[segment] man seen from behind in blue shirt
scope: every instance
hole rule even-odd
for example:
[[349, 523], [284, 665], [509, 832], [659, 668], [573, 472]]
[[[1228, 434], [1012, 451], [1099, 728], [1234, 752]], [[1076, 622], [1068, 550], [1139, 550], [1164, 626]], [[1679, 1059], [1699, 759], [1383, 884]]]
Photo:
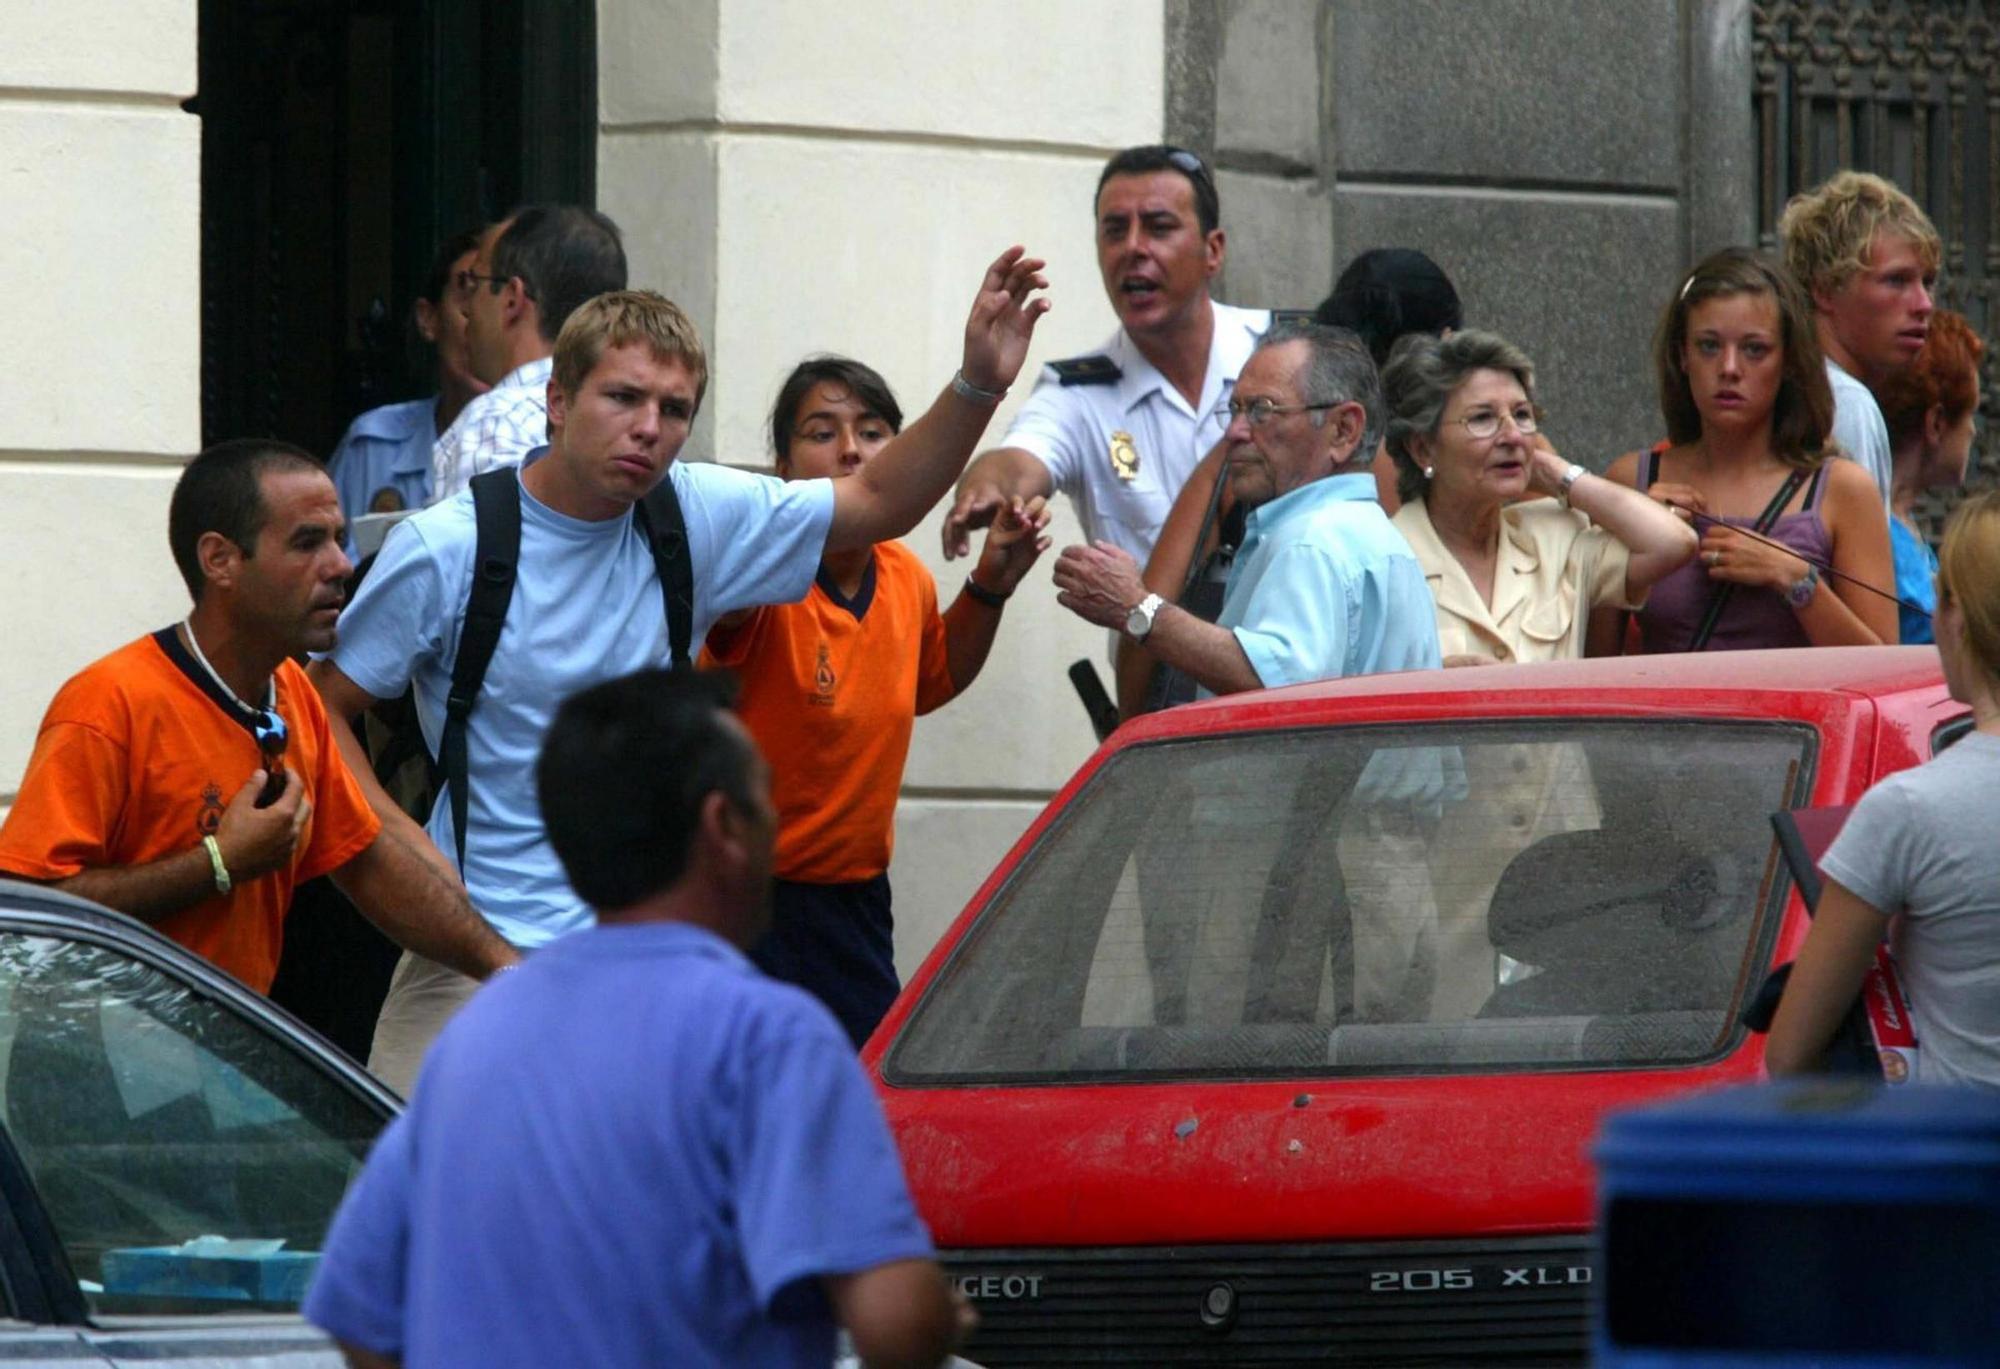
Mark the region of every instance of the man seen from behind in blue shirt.
[[574, 889], [597, 909], [597, 926], [554, 943], [466, 1006], [435, 1043], [408, 1111], [385, 1132], [337, 1215], [304, 1313], [338, 1340], [353, 1366], [827, 1366], [843, 1325], [865, 1364], [937, 1365], [975, 1320], [939, 1270], [877, 1100], [832, 1014], [804, 991], [762, 977], [742, 952], [767, 929], [776, 820], [767, 767], [746, 730], [723, 709], [729, 685], [716, 675], [651, 669], [597, 685], [567, 700], [551, 723], [535, 774], [548, 836]]

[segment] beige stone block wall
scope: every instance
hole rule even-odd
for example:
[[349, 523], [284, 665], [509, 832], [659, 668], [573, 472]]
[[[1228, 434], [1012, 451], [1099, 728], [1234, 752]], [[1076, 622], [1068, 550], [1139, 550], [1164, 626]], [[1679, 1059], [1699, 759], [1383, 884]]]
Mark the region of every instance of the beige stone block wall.
[[0, 279], [8, 283], [9, 326], [0, 337], [0, 567], [7, 589], [0, 625], [0, 809], [11, 803], [42, 711], [62, 680], [93, 658], [185, 611], [186, 600], [164, 542], [167, 498], [179, 464], [199, 442], [199, 122], [178, 106], [195, 88], [197, 0], [80, 0], [73, 4], [11, 5], [0, 55], [0, 198], [9, 222], [0, 242]]
[[[1097, 348], [1116, 326], [1096, 272], [1090, 200], [1103, 159], [1114, 149], [1162, 136], [1164, 5], [1155, 0], [1073, 6], [1052, 0], [925, 7], [865, 0], [834, 13], [805, 0], [601, 1], [599, 202], [625, 229], [634, 283], [662, 289], [700, 322], [711, 352], [712, 386], [689, 450], [744, 466], [768, 463], [767, 408], [786, 371], [808, 352], [843, 351], [881, 369], [912, 416], [932, 401], [957, 366], [966, 314], [983, 265], [1014, 241], [1049, 259], [1054, 309], [1040, 328], [1028, 372], [987, 433], [997, 442], [1041, 362]], [[1095, 745], [1064, 671], [1079, 656], [1105, 666], [1106, 636], [1057, 607], [1047, 573], [1053, 551], [1016, 596], [984, 673], [968, 694], [918, 725], [899, 814], [895, 867], [899, 963], [912, 970], [1008, 846]], [[930, 564], [948, 604], [968, 566], [941, 560], [934, 515], [907, 540]], [[1065, 504], [1054, 525], [1058, 548], [1079, 535]]]
[[1045, 806], [1040, 801], [983, 799], [948, 794], [933, 798], [920, 794], [906, 794], [898, 813], [897, 844], [890, 873], [894, 894], [896, 962], [899, 975], [907, 982], [964, 908], [969, 899]]

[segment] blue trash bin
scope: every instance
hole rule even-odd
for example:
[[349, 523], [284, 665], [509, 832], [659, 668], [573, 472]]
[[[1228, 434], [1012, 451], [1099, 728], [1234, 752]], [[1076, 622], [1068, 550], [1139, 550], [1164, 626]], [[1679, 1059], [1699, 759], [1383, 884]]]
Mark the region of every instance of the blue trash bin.
[[1622, 1369], [1828, 1365], [1848, 1368], [2000, 1366], [2000, 1094], [1926, 1086], [1887, 1088], [1867, 1081], [1811, 1079], [1728, 1089], [1611, 1117], [1597, 1142], [1601, 1278], [1594, 1337], [1597, 1364]]

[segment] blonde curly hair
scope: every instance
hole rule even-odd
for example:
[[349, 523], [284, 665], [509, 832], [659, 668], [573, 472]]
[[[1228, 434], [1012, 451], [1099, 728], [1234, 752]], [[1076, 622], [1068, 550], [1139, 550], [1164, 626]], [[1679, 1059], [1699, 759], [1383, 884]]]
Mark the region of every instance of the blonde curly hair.
[[1778, 222], [1786, 265], [1810, 296], [1838, 289], [1869, 265], [1869, 254], [1879, 233], [1888, 232], [1909, 238], [1917, 247], [1925, 271], [1936, 272], [1941, 258], [1941, 240], [1933, 224], [1913, 199], [1889, 181], [1873, 173], [1842, 171], [1811, 191], [1792, 197]]

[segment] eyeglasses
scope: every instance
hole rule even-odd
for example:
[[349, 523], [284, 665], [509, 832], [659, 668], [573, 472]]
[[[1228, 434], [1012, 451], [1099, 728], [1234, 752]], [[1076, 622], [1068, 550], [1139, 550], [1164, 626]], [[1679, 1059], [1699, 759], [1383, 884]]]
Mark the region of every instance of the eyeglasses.
[[1290, 405], [1281, 405], [1267, 398], [1260, 397], [1245, 401], [1233, 398], [1217, 407], [1214, 412], [1217, 418], [1226, 424], [1233, 423], [1237, 417], [1246, 417], [1250, 428], [1261, 427], [1275, 415], [1326, 410], [1339, 406], [1343, 401]]
[[1174, 167], [1191, 178], [1210, 185], [1214, 183], [1204, 160], [1193, 152], [1177, 147], [1169, 147], [1166, 152], [1166, 160]]
[[456, 273], [455, 284], [461, 293], [470, 294], [480, 282], [484, 282], [496, 288], [505, 284], [509, 277], [481, 274], [469, 269], [462, 269]]
[[1482, 411], [1453, 421], [1463, 426], [1472, 438], [1482, 440], [1498, 436], [1504, 421], [1511, 421], [1517, 432], [1523, 435], [1533, 435], [1538, 429], [1538, 418], [1533, 406], [1523, 405], [1506, 414], [1493, 410]]

